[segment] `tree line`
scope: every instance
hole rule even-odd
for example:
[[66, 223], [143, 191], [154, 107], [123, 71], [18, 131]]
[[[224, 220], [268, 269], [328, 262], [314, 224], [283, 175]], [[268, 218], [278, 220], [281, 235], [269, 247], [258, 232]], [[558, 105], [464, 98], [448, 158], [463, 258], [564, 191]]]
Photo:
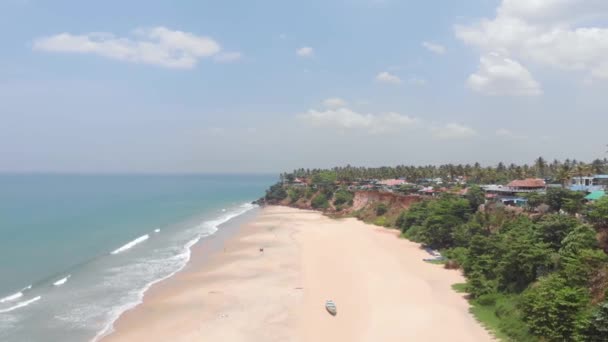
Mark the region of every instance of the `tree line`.
[[336, 180], [347, 182], [363, 179], [381, 179], [404, 178], [413, 181], [429, 178], [441, 178], [448, 181], [457, 179], [461, 177], [466, 178], [468, 183], [479, 184], [504, 184], [513, 179], [536, 178], [546, 179], [555, 183], [564, 184], [573, 177], [579, 177], [591, 175], [608, 173], [608, 159], [596, 159], [589, 163], [578, 161], [574, 159], [567, 159], [563, 161], [555, 160], [549, 162], [542, 157], [538, 157], [532, 164], [517, 165], [512, 163], [507, 165], [501, 162], [494, 166], [483, 166], [479, 163], [469, 164], [452, 164], [416, 166], [400, 165], [392, 167], [357, 167], [349, 165], [342, 167], [335, 167], [331, 169], [306, 169], [302, 168], [281, 174], [281, 180], [292, 181], [296, 178], [311, 178], [320, 173], [329, 171], [335, 175]]

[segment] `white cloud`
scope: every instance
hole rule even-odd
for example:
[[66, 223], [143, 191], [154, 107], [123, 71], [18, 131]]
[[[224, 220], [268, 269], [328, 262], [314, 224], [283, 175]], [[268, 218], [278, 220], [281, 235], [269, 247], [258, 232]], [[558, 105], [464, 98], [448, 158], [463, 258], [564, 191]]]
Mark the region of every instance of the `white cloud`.
[[424, 41], [421, 45], [430, 51], [436, 54], [445, 54], [447, 50], [446, 49], [445, 47], [439, 44]]
[[223, 52], [225, 53], [220, 53], [215, 56], [214, 60], [221, 63], [226, 63], [235, 62], [241, 59], [243, 55], [239, 52]]
[[170, 68], [193, 68], [197, 63], [199, 59], [216, 55], [221, 51], [220, 45], [211, 38], [181, 31], [173, 30], [163, 27], [157, 27], [148, 29], [136, 29], [130, 37], [117, 37], [110, 33], [91, 33], [80, 35], [65, 33], [34, 39], [33, 50], [52, 52], [94, 54], [112, 59], [130, 62], [157, 65]]
[[608, 17], [608, 1], [602, 0], [504, 0], [497, 9], [495, 18], [491, 19], [484, 18], [470, 25], [454, 27], [456, 36], [464, 42], [479, 49], [484, 52], [497, 51], [503, 54], [529, 62], [562, 70], [579, 70], [597, 78], [608, 78], [608, 27], [588, 25]]
[[378, 74], [375, 79], [379, 82], [394, 84], [398, 84], [402, 83], [402, 80], [397, 76], [385, 71]]
[[501, 128], [497, 130], [496, 131], [496, 136], [507, 139], [512, 139], [516, 140], [527, 139], [527, 137], [523, 135], [516, 134], [510, 130], [505, 128]]
[[518, 62], [495, 53], [491, 53], [480, 58], [480, 65], [478, 71], [469, 77], [467, 83], [470, 88], [475, 91], [485, 95], [533, 96], [543, 94], [540, 85], [533, 78], [529, 71]]
[[306, 47], [302, 47], [296, 50], [296, 54], [301, 57], [312, 57], [314, 54], [314, 50], [312, 47], [304, 46]]
[[431, 133], [434, 138], [443, 140], [464, 139], [473, 137], [477, 135], [477, 132], [473, 129], [467, 126], [455, 123], [451, 123], [441, 126], [437, 126], [431, 127]]
[[338, 109], [328, 109], [324, 111], [310, 110], [304, 114], [300, 114], [299, 118], [315, 126], [323, 126], [344, 129], [362, 129], [372, 133], [377, 133], [406, 127], [410, 127], [416, 124], [418, 120], [411, 117], [393, 112], [378, 114], [362, 114], [354, 111], [348, 108], [340, 108]]
[[423, 87], [424, 85], [425, 87], [428, 83], [429, 82], [425, 79], [416, 77], [413, 77], [408, 80], [408, 81], [410, 84]]
[[333, 98], [329, 98], [323, 101], [324, 106], [328, 108], [332, 108], [345, 107], [347, 104], [348, 103], [344, 100], [340, 98], [335, 97]]

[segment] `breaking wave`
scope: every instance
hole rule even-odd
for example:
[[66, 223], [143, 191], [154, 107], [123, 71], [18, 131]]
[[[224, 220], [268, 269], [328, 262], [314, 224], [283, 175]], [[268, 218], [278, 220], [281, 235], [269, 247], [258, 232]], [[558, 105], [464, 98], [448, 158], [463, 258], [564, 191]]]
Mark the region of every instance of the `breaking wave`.
[[117, 254], [123, 252], [132, 248], [138, 244], [142, 243], [143, 242], [149, 238], [149, 237], [148, 233], [144, 235], [139, 237], [131, 241], [119, 248], [110, 253], [113, 254]]
[[10, 312], [19, 308], [27, 306], [41, 299], [41, 295], [26, 301], [20, 302], [17, 304], [11, 307], [4, 309], [0, 310], [0, 313], [5, 313]]
[[66, 283], [67, 281], [71, 276], [72, 275], [69, 275], [53, 283], [54, 286], [60, 286]]

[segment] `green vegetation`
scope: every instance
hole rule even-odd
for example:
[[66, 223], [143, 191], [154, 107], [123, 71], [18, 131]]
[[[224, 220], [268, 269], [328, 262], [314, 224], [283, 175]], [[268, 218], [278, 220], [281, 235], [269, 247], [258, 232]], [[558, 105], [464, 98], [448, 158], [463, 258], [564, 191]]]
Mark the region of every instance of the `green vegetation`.
[[305, 193], [305, 190], [301, 188], [296, 188], [292, 187], [287, 189], [287, 194], [292, 204], [296, 202], [303, 197], [304, 197]]
[[376, 218], [373, 223], [376, 225], [385, 227], [389, 227], [390, 226], [390, 222], [388, 221], [386, 217], [382, 216], [381, 216], [377, 218]]
[[267, 191], [265, 196], [264, 199], [271, 202], [274, 201], [281, 201], [286, 198], [288, 197], [287, 193], [283, 187], [282, 184], [278, 183], [273, 185]]
[[[421, 166], [401, 165], [393, 167], [381, 167], [373, 168], [348, 166], [342, 167], [336, 167], [329, 170], [311, 169], [299, 169], [281, 175], [282, 179], [292, 180], [296, 177], [311, 178], [315, 184], [326, 184], [338, 181], [351, 181], [359, 179], [394, 179], [403, 177], [411, 181], [415, 181], [430, 178], [440, 178], [444, 180], [452, 180], [458, 177], [467, 177], [467, 184], [506, 184], [509, 180], [535, 177], [549, 179], [552, 183], [565, 185], [569, 179], [586, 175], [608, 173], [608, 159], [597, 159], [588, 164], [579, 161], [567, 159], [563, 161], [556, 160], [549, 162], [540, 156], [530, 165], [526, 164], [522, 165], [499, 163], [495, 166], [485, 167], [478, 163], [470, 164], [446, 164], [438, 166], [430, 165]], [[408, 186], [404, 186], [402, 191], [407, 192], [413, 190]]]
[[325, 195], [320, 193], [321, 194], [318, 194], [312, 199], [311, 204], [312, 208], [319, 209], [327, 209], [329, 206], [329, 202], [326, 196]]
[[586, 219], [595, 226], [586, 224], [576, 217], [557, 213], [559, 209], [573, 214], [575, 212], [563, 209], [569, 200], [579, 200], [569, 191], [559, 189], [538, 202], [547, 205], [554, 211], [546, 214], [531, 217], [508, 211], [502, 206], [476, 211], [469, 200], [447, 195], [437, 199], [414, 204], [397, 218], [396, 222], [405, 237], [443, 251], [445, 256], [461, 266], [467, 278], [466, 285], [458, 284], [455, 289], [469, 293], [474, 316], [499, 337], [515, 341], [608, 341], [608, 327], [597, 322], [608, 323], [608, 305], [605, 301], [605, 293], [608, 288], [608, 257], [599, 246], [595, 232], [607, 227], [608, 199], [600, 201], [584, 210]]
[[345, 205], [352, 206], [353, 202], [354, 195], [352, 192], [342, 189], [337, 190], [334, 195], [334, 199], [333, 203], [337, 208]]
[[452, 287], [453, 290], [459, 293], [466, 293], [467, 291], [467, 284], [465, 283], [455, 283], [457, 284], [453, 284]]
[[375, 212], [377, 216], [381, 216], [387, 213], [389, 208], [387, 204], [381, 202], [376, 204]]

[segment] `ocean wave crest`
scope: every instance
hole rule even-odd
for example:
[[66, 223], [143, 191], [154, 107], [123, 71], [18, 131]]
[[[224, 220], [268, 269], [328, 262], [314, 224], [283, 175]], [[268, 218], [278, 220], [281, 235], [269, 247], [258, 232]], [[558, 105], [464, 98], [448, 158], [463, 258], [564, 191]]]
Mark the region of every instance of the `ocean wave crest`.
[[72, 275], [67, 275], [67, 276], [53, 283], [54, 286], [60, 286], [65, 284], [71, 276]]
[[23, 296], [23, 294], [22, 292], [18, 292], [11, 295], [5, 297], [1, 299], [0, 298], [0, 303], [3, 303], [13, 301]]
[[0, 309], [0, 313], [5, 313], [10, 312], [19, 308], [27, 306], [41, 299], [41, 296], [37, 296], [37, 297], [30, 299], [26, 301], [20, 302], [17, 304], [11, 307], [4, 309]]
[[[228, 212], [217, 219], [205, 221], [198, 226], [197, 233], [195, 237], [187, 241], [183, 247], [182, 252], [171, 257], [171, 260], [176, 262], [176, 268], [171, 272], [148, 283], [138, 292], [136, 297], [133, 301], [114, 308], [111, 313], [109, 321], [105, 327], [97, 333], [92, 342], [96, 342], [114, 331], [114, 324], [119, 317], [126, 311], [131, 309], [142, 303], [145, 293], [155, 284], [171, 277], [183, 269], [187, 264], [191, 257], [191, 247], [195, 245], [200, 239], [211, 235], [218, 231], [218, 226], [257, 207], [256, 205], [249, 203], [245, 203]], [[204, 227], [203, 232], [199, 229]], [[138, 243], [146, 239], [136, 242]], [[138, 239], [131, 242], [135, 242]]]
[[125, 251], [130, 249], [138, 244], [142, 243], [143, 242], [149, 238], [149, 237], [148, 233], [144, 235], [139, 237], [131, 241], [119, 248], [110, 253], [113, 254], [117, 254]]

